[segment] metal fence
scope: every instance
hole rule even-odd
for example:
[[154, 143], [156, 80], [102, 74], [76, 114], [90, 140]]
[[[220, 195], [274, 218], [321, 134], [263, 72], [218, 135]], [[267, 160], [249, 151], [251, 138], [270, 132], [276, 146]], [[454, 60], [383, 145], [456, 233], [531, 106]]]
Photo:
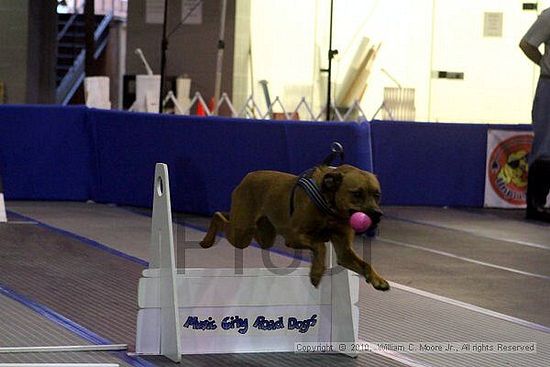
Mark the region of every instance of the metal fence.
[[[266, 107], [262, 108], [257, 104], [252, 96], [249, 96], [244, 105], [239, 108], [233, 104], [227, 93], [223, 93], [217, 103], [207, 103], [200, 93], [196, 92], [192, 99], [183, 105], [172, 92], [169, 92], [163, 103], [166, 108], [170, 100], [174, 106], [174, 113], [185, 115], [197, 114], [206, 116], [223, 115], [238, 118], [288, 120], [326, 121], [326, 106], [316, 113], [307, 101], [305, 97], [302, 97], [298, 104], [292, 109], [286, 107], [278, 96]], [[333, 104], [331, 107], [331, 121], [352, 121], [359, 122], [368, 120], [358, 101], [355, 101], [348, 109], [336, 108]]]

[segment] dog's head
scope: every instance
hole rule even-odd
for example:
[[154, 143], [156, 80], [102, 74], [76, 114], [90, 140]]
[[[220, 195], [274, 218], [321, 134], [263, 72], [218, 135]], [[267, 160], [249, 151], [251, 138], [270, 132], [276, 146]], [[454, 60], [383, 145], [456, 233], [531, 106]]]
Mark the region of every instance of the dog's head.
[[374, 174], [349, 165], [343, 165], [336, 168], [328, 168], [322, 172], [321, 181], [321, 191], [329, 197], [335, 207], [334, 209], [344, 218], [349, 218], [354, 212], [364, 212], [372, 219], [374, 227], [379, 222], [383, 213], [380, 207], [381, 190], [379, 181]]
[[524, 187], [527, 185], [528, 167], [528, 152], [524, 150], [519, 150], [511, 153], [508, 157], [507, 161], [501, 169], [498, 174], [498, 178], [502, 179], [507, 185], [511, 183], [517, 187]]

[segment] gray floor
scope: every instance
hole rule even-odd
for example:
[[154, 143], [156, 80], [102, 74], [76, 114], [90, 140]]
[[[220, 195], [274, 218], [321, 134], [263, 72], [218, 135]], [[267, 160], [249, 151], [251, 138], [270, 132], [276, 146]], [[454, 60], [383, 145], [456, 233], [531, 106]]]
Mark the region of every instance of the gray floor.
[[[84, 346], [93, 344], [36, 312], [28, 307], [13, 299], [4, 295], [0, 295], [0, 313], [2, 317], [0, 323], [0, 347], [35, 347], [67, 345], [76, 346]], [[124, 366], [131, 366], [122, 360], [117, 352], [89, 352], [83, 353], [73, 352], [69, 353], [63, 352], [31, 353], [0, 353], [0, 363], [117, 363]]]
[[[385, 208], [386, 216], [382, 223], [378, 238], [370, 242], [357, 241], [356, 250], [371, 259], [373, 266], [395, 286], [389, 293], [377, 292], [364, 283], [361, 287], [361, 311], [360, 335], [363, 339], [373, 341], [447, 340], [452, 337], [457, 341], [528, 341], [538, 343], [537, 355], [406, 355], [403, 360], [392, 360], [380, 355], [362, 355], [356, 360], [347, 360], [332, 356], [305, 357], [291, 354], [278, 355], [276, 365], [322, 365], [382, 365], [386, 366], [423, 365], [441, 366], [452, 365], [482, 366], [507, 365], [548, 365], [550, 316], [550, 267], [550, 226], [524, 221], [519, 211], [469, 210], [434, 208]], [[43, 231], [61, 229], [147, 262], [149, 255], [150, 218], [147, 210], [78, 203], [7, 202], [11, 224], [0, 225], [0, 239], [14, 227], [36, 226], [22, 221], [39, 221]], [[234, 250], [220, 242], [213, 250], [218, 256], [212, 257], [197, 249], [179, 250], [178, 266], [209, 267], [231, 266], [235, 258]], [[267, 365], [273, 358], [268, 355], [243, 356], [189, 357], [185, 363], [197, 366], [223, 362], [233, 365]], [[179, 224], [175, 229], [178, 242], [197, 242], [202, 232]], [[261, 262], [261, 250], [251, 248], [243, 252], [243, 266], [258, 266]], [[193, 216], [175, 215], [175, 221], [197, 228], [204, 227], [209, 219]], [[273, 256], [275, 262], [283, 265], [291, 261], [283, 255], [288, 250], [280, 246], [282, 254]], [[169, 364], [164, 359], [148, 358], [149, 362], [158, 365]], [[0, 354], [0, 362], [12, 361]], [[0, 321], [0, 330], [9, 325]], [[0, 346], [5, 345], [0, 336]], [[444, 315], [453, 315], [451, 320]]]
[[544, 325], [550, 327], [550, 297], [544, 296], [550, 294], [550, 226], [525, 221], [514, 211], [500, 211], [497, 216], [492, 210], [467, 210], [420, 208], [386, 208], [387, 217], [381, 227], [380, 236], [373, 250], [373, 260], [380, 272], [396, 282]]

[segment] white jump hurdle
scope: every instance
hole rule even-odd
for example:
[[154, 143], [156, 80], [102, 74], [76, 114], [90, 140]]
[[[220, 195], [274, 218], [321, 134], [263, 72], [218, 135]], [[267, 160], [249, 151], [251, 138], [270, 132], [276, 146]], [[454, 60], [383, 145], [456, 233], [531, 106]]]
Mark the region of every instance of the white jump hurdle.
[[3, 190], [2, 179], [0, 174], [0, 224], [1, 222], [5, 222], [7, 221], [7, 217], [6, 215], [4, 199]]
[[[149, 269], [144, 270], [139, 282], [136, 354], [163, 355], [175, 361], [180, 361], [183, 354], [270, 352], [295, 352], [295, 343], [310, 342], [328, 343], [333, 342], [352, 343], [357, 341], [359, 311], [357, 306], [359, 289], [359, 277], [335, 264], [333, 251], [328, 251], [328, 269], [318, 289], [312, 286], [309, 279], [309, 268], [298, 268], [288, 275], [277, 275], [277, 269], [245, 268], [240, 275], [233, 269], [177, 269], [173, 237], [168, 170], [165, 164], [158, 163], [156, 167], [151, 242], [151, 260]], [[215, 249], [204, 249], [205, 256], [216, 256]]]

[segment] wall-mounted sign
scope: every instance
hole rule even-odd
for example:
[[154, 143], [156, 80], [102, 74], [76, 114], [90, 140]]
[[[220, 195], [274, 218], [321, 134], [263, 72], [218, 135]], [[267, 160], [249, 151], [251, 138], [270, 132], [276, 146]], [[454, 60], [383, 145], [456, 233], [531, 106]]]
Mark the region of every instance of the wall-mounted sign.
[[145, 18], [146, 16], [145, 22], [149, 24], [162, 24], [164, 15], [164, 0], [146, 0]]
[[484, 12], [484, 24], [483, 37], [502, 37], [503, 33], [503, 12]]
[[[198, 24], [202, 24], [202, 0], [181, 0], [181, 16], [180, 21], [184, 24], [190, 24], [194, 25]], [[146, 0], [145, 17], [146, 17], [145, 22], [149, 24], [162, 24], [164, 19], [164, 0]]]
[[183, 24], [195, 25], [202, 24], [202, 0], [182, 0], [182, 4], [181, 8], [182, 8], [181, 20]]
[[487, 142], [487, 156], [486, 173], [485, 196], [484, 207], [509, 208], [521, 208], [525, 207], [526, 199], [528, 156], [530, 151], [533, 138], [533, 134], [529, 132], [498, 130], [489, 129], [488, 133]]

